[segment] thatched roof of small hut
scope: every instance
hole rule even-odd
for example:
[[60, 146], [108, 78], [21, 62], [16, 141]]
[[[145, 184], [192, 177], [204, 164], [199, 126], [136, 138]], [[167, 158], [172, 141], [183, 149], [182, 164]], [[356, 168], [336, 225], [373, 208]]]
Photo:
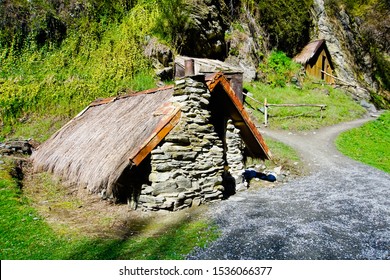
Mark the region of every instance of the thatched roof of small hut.
[[40, 146], [33, 156], [35, 171], [49, 171], [63, 178], [66, 183], [84, 185], [91, 191], [96, 193], [112, 187], [126, 168], [130, 165], [138, 165], [150, 152], [168, 133], [177, 123], [180, 117], [180, 108], [168, 102], [173, 93], [173, 86], [164, 88], [95, 101], [48, 140]]
[[333, 70], [333, 68], [334, 68], [331, 60], [331, 56], [328, 50], [326, 45], [326, 41], [324, 39], [320, 39], [311, 42], [304, 47], [300, 53], [296, 55], [293, 59], [296, 62], [304, 65], [308, 63], [313, 59], [315, 58], [318, 53], [324, 49], [329, 59], [329, 62]]

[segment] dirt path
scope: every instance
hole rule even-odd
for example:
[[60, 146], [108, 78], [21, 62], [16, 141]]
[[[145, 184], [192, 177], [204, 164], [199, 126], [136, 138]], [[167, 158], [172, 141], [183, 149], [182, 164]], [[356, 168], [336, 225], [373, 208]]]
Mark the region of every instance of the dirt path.
[[231, 199], [212, 205], [208, 213], [222, 229], [221, 237], [204, 250], [195, 250], [187, 259], [390, 259], [390, 175], [384, 172], [349, 159], [338, 152], [333, 143], [336, 136], [343, 131], [360, 125], [370, 119], [363, 119], [326, 128], [313, 132], [293, 134], [285, 131], [272, 131], [264, 129], [262, 133], [290, 145], [301, 153], [304, 162], [310, 169], [310, 175], [296, 179], [285, 184], [279, 184], [274, 188], [261, 188], [257, 190], [238, 193]]

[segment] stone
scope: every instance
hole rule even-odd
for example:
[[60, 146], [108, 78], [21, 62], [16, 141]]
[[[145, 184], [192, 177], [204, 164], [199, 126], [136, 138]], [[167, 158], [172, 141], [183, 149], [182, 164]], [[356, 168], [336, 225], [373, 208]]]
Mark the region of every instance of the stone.
[[193, 206], [197, 207], [201, 205], [202, 201], [199, 197], [197, 197], [193, 199], [192, 202], [192, 206]]
[[142, 203], [145, 203], [154, 204], [156, 201], [154, 197], [149, 195], [142, 195], [142, 193], [139, 197], [138, 201]]
[[176, 180], [176, 185], [177, 183], [178, 188], [182, 188], [188, 190], [192, 188], [192, 181], [190, 179], [184, 178], [182, 179], [180, 179]]
[[166, 200], [167, 199], [163, 196], [157, 196], [155, 199], [155, 203], [159, 204], [163, 204]]
[[185, 199], [183, 203], [185, 204], [183, 205], [186, 205], [191, 206], [193, 199], [189, 198], [187, 199]]
[[[170, 171], [174, 168], [168, 163], [170, 162], [162, 162], [164, 163], [157, 164], [155, 168], [156, 171], [163, 172]], [[168, 179], [170, 177], [169, 175]]]
[[141, 194], [149, 195], [152, 194], [153, 190], [154, 189], [150, 186], [146, 185], [145, 188], [143, 185], [141, 192]]
[[197, 152], [176, 152], [171, 154], [172, 158], [178, 160], [189, 160], [191, 161], [195, 159], [197, 155]]
[[165, 194], [169, 193], [173, 193], [177, 191], [177, 187], [175, 182], [163, 182], [159, 183], [153, 183], [152, 186], [154, 188], [152, 194], [155, 196], [157, 196], [163, 193]]
[[222, 194], [222, 192], [218, 191], [216, 191], [211, 193], [205, 194], [204, 198], [207, 202], [207, 200], [212, 200], [217, 198], [221, 198]]
[[170, 142], [176, 143], [177, 144], [188, 145], [190, 144], [190, 140], [188, 136], [177, 134], [170, 133], [165, 137], [165, 141]]
[[169, 179], [170, 179], [172, 174], [169, 172], [152, 172], [149, 176], [149, 181], [154, 182], [165, 182]]

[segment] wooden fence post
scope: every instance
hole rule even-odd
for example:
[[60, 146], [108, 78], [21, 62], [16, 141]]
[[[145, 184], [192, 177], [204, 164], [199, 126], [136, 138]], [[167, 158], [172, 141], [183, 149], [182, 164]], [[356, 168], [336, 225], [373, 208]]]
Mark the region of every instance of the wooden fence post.
[[264, 116], [265, 120], [264, 123], [266, 127], [268, 124], [268, 109], [267, 100], [265, 97], [264, 102]]

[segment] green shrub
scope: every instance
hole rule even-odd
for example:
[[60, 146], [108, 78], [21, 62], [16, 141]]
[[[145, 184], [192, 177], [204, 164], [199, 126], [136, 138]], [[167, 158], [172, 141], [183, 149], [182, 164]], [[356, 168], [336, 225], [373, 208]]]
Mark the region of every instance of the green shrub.
[[301, 67], [300, 65], [292, 61], [292, 59], [286, 56], [286, 54], [280, 51], [272, 51], [268, 57], [259, 65], [259, 69], [262, 74], [262, 81], [267, 83], [274, 87], [284, 87], [299, 70]]

